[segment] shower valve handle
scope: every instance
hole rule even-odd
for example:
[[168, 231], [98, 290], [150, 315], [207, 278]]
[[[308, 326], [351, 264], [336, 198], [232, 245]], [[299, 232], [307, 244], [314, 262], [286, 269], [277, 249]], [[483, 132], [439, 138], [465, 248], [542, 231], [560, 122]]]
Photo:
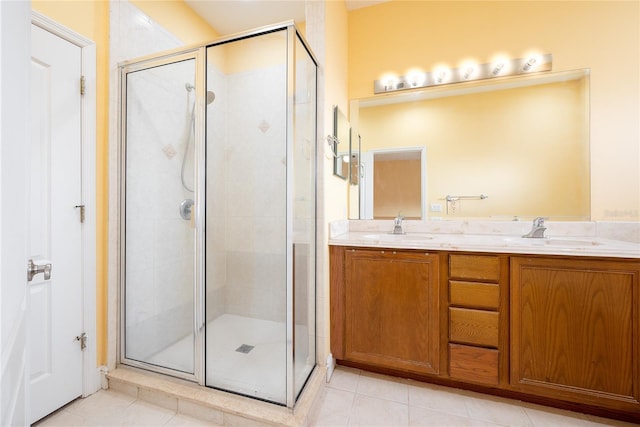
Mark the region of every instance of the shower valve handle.
[[191, 220], [192, 216], [192, 208], [194, 204], [194, 200], [192, 199], [184, 199], [181, 203], [179, 209], [180, 215], [182, 219], [187, 220]]

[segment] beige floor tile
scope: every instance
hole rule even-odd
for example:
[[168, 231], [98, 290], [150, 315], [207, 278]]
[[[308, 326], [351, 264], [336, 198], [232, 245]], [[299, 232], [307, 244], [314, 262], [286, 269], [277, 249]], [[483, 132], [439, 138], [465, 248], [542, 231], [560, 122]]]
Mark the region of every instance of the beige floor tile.
[[515, 427], [532, 427], [533, 425], [523, 408], [517, 404], [512, 404], [506, 403], [501, 399], [495, 399], [491, 397], [483, 398], [476, 398], [468, 397], [465, 401], [470, 418], [474, 420], [489, 422], [501, 425]]
[[469, 418], [435, 410], [411, 406], [409, 409], [409, 426], [448, 427], [472, 427], [472, 422]]
[[119, 425], [124, 426], [162, 426], [172, 418], [175, 414], [175, 412], [168, 409], [157, 406], [147, 402], [138, 400], [125, 409], [121, 421]]
[[67, 427], [86, 426], [87, 424], [86, 420], [78, 414], [75, 414], [63, 409], [55, 413], [50, 415], [41, 421], [37, 423], [37, 427]]
[[342, 367], [337, 367], [334, 371], [328, 386], [329, 387], [352, 392], [356, 391], [360, 376], [360, 371], [355, 369], [348, 368]]
[[[499, 424], [491, 422], [480, 420], [470, 419], [471, 421], [471, 426], [474, 427], [505, 427], [505, 425], [503, 424]], [[554, 427], [552, 426], [547, 426], [550, 427]]]
[[396, 380], [386, 376], [367, 373], [363, 373], [360, 377], [356, 393], [364, 395], [392, 401], [404, 404], [409, 404], [409, 387], [407, 383], [403, 381], [396, 381]]
[[527, 403], [523, 403], [523, 408], [534, 426], [539, 427], [546, 427], [551, 425], [555, 427], [586, 427], [586, 415], [569, 411], [537, 405]]
[[316, 405], [312, 410], [309, 419], [310, 426], [318, 427], [322, 426], [343, 427], [347, 427], [354, 402], [355, 393], [326, 387], [319, 392], [321, 393], [317, 400]]
[[409, 385], [409, 402], [410, 406], [414, 406], [434, 410], [464, 417], [468, 417], [468, 413], [465, 401], [469, 399], [466, 395], [459, 392], [455, 389], [451, 389], [443, 387], [424, 384], [426, 385]]
[[397, 402], [360, 395], [356, 395], [352, 412], [349, 421], [349, 426], [408, 426], [409, 418], [409, 406]]
[[215, 427], [220, 425], [217, 424], [201, 420], [184, 415], [180, 414], [177, 414], [170, 419], [163, 427]]
[[[309, 427], [382, 426], [386, 427], [415, 426], [497, 427], [502, 426], [551, 427], [630, 427], [639, 425], [624, 422], [476, 393], [440, 386], [396, 379], [380, 375], [339, 367], [334, 374], [332, 381], [323, 388], [309, 416]], [[244, 427], [254, 424], [240, 417], [220, 415], [207, 420], [197, 418], [157, 406], [135, 397], [110, 390], [102, 390], [86, 399], [79, 399], [39, 422], [36, 427], [157, 426], [177, 427], [219, 426], [223, 422]], [[181, 412], [188, 412], [188, 408], [183, 406]]]
[[101, 390], [83, 399], [79, 399], [65, 409], [67, 411], [83, 418], [88, 425], [113, 425], [119, 423], [125, 410], [132, 405], [135, 400], [133, 397], [108, 390]]

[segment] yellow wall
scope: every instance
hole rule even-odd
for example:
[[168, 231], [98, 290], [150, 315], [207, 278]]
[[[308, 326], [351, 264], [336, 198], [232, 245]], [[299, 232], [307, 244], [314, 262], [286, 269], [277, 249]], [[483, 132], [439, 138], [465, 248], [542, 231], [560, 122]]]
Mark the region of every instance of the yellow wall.
[[198, 15], [181, 0], [131, 0], [129, 1], [151, 18], [170, 32], [183, 42], [187, 46], [206, 43], [219, 37], [219, 33], [214, 30], [207, 22]]
[[640, 132], [638, 124], [640, 115], [640, 1], [557, 2], [553, 1], [468, 2], [392, 1], [352, 11], [349, 15], [349, 98], [360, 98], [373, 96], [373, 81], [392, 71], [402, 76], [415, 66], [429, 72], [439, 65], [458, 66], [463, 60], [474, 59], [481, 63], [490, 62], [495, 55], [501, 53], [514, 58], [524, 57], [531, 50], [553, 54], [553, 71], [591, 68], [591, 215], [594, 220], [640, 220]]
[[96, 198], [97, 210], [96, 214], [97, 228], [96, 236], [97, 276], [96, 291], [97, 305], [96, 309], [97, 345], [97, 365], [105, 364], [107, 359], [107, 325], [106, 305], [107, 297], [108, 212], [108, 129], [109, 87], [108, 83], [109, 57], [109, 1], [70, 1], [40, 0], [32, 2], [32, 8], [76, 32], [96, 42], [96, 115]]
[[[320, 88], [323, 92], [319, 93], [319, 104], [323, 110], [319, 115], [322, 119], [318, 124], [320, 135], [330, 135], [333, 131], [333, 106], [338, 105], [343, 112], [348, 111], [347, 83], [348, 69], [348, 14], [344, 1], [325, 1], [325, 11], [321, 39], [317, 44], [321, 46], [316, 53], [320, 62], [319, 71]], [[320, 246], [324, 248], [324, 252], [318, 255], [319, 262], [317, 302], [318, 310], [318, 361], [323, 364], [330, 351], [329, 338], [329, 297], [328, 286], [329, 282], [328, 229], [328, 222], [347, 218], [347, 198], [348, 182], [333, 175], [333, 157], [325, 141], [321, 139], [318, 143], [319, 169], [319, 203], [318, 228], [322, 227]], [[308, 18], [307, 25], [307, 35], [315, 36], [315, 22]]]

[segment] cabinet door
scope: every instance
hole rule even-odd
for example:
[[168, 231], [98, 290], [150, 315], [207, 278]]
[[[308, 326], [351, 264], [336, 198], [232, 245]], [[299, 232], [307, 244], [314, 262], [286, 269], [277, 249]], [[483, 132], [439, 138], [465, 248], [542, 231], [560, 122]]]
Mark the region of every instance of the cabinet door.
[[512, 286], [511, 293], [511, 385], [520, 390], [567, 400], [605, 406], [615, 409], [638, 408], [640, 372], [640, 323], [638, 310], [640, 262], [511, 257]]
[[384, 367], [420, 373], [438, 374], [439, 344], [438, 256], [417, 252], [366, 250], [348, 250], [345, 255], [345, 359]]

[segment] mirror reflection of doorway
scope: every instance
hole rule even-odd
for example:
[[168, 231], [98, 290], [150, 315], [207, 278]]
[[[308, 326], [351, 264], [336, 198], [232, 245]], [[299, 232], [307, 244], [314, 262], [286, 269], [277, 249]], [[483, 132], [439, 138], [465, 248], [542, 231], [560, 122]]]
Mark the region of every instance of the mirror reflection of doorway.
[[426, 198], [426, 147], [408, 147], [390, 150], [373, 150], [361, 154], [362, 156], [361, 162], [364, 173], [360, 182], [361, 194], [361, 219], [391, 219], [401, 215], [407, 219], [424, 219], [426, 214], [425, 204]]

